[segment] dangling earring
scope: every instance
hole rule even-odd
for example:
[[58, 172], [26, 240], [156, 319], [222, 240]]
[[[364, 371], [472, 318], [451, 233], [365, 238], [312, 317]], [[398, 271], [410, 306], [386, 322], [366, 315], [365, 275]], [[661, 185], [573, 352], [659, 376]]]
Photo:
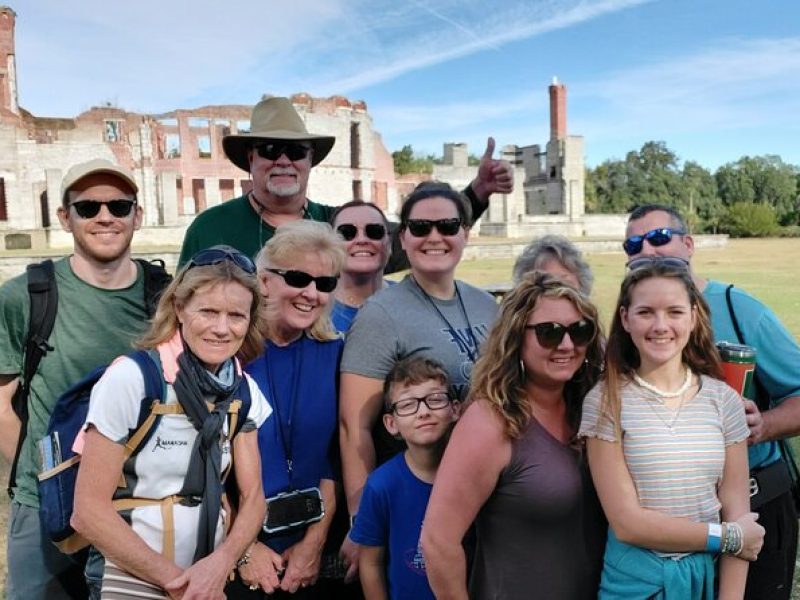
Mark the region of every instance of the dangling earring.
[[524, 381], [526, 377], [526, 372], [523, 360], [522, 358], [519, 359], [520, 371], [521, 379]]

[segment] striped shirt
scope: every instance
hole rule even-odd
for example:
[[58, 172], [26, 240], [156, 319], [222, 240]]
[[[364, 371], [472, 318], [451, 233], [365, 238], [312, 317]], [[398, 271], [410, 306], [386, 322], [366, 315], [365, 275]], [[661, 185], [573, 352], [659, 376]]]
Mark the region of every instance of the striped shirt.
[[[642, 507], [698, 522], [718, 522], [721, 506], [716, 492], [722, 479], [726, 446], [746, 440], [749, 434], [745, 418], [743, 403], [739, 395], [724, 382], [701, 375], [699, 392], [677, 409], [669, 409], [656, 394], [630, 382], [623, 384], [621, 391], [621, 432], [624, 457]], [[579, 433], [580, 437], [592, 437], [611, 442], [619, 442], [611, 415], [601, 414], [602, 396], [605, 385], [603, 381], [592, 389], [584, 400], [582, 421]]]

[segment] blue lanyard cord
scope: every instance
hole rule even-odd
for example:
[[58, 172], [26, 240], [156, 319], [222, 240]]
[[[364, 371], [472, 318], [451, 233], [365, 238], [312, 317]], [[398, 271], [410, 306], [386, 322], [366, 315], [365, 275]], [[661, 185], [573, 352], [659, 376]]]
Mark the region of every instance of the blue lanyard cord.
[[[455, 292], [467, 329], [468, 334], [474, 346], [470, 347], [469, 343], [465, 344], [467, 354], [471, 362], [475, 363], [477, 358], [475, 350], [478, 348], [478, 342], [469, 320], [457, 281], [454, 281]], [[459, 337], [455, 329], [436, 304], [432, 297], [422, 288], [413, 276], [410, 276], [412, 281], [420, 292], [425, 298], [448, 328], [453, 340], [458, 340]]]
[[[266, 367], [269, 389], [274, 405], [273, 409], [277, 420], [277, 428], [279, 440], [283, 449], [287, 467], [290, 490], [294, 489], [293, 483], [292, 434], [292, 428], [299, 390], [299, 380], [302, 369], [303, 347], [303, 339], [300, 337], [298, 348], [292, 348], [293, 358], [292, 388], [291, 388], [288, 420], [284, 421], [279, 407], [280, 403], [276, 392], [270, 357], [270, 347], [278, 348], [270, 342], [264, 356]], [[283, 433], [285, 427], [287, 434]]]

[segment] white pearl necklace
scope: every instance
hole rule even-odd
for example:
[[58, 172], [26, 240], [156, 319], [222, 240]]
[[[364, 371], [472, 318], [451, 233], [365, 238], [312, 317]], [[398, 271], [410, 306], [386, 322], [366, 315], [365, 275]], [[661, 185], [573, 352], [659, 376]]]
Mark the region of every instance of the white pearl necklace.
[[658, 396], [665, 398], [675, 398], [683, 396], [691, 386], [692, 382], [692, 371], [687, 366], [686, 371], [685, 379], [682, 385], [676, 390], [671, 392], [662, 390], [656, 386], [648, 382], [642, 378], [634, 371], [633, 376], [634, 381], [641, 387], [652, 392]]

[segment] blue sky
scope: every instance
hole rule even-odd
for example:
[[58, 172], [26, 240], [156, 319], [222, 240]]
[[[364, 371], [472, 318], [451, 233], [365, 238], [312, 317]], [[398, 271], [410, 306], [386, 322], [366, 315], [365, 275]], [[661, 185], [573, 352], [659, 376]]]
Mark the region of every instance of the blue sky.
[[481, 153], [487, 135], [495, 135], [499, 145], [545, 143], [549, 133], [547, 86], [555, 75], [568, 86], [568, 133], [585, 136], [587, 162], [591, 167], [609, 158], [619, 158], [650, 140], [663, 140], [683, 160], [694, 160], [711, 169], [745, 155], [778, 154], [786, 161], [800, 166], [800, 3], [795, 0], [376, 0], [227, 0], [224, 4], [207, 0], [112, 2], [105, 0], [25, 0], [9, 4], [17, 13], [17, 68], [20, 105], [39, 116], [71, 116], [107, 100], [129, 110], [155, 113], [210, 104], [254, 103], [265, 93], [284, 95], [302, 91], [323, 96], [338, 94], [365, 101], [389, 151], [411, 143], [417, 152], [441, 154], [443, 141], [467, 142], [472, 152]]

